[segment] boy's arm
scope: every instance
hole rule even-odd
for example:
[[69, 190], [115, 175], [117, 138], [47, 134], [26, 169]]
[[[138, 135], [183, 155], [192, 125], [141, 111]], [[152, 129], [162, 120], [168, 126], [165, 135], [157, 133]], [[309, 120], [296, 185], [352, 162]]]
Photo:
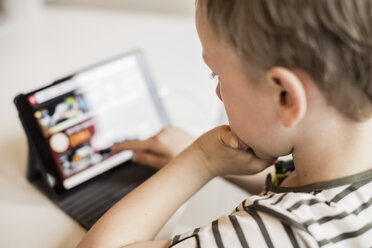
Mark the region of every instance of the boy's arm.
[[121, 247], [143, 241], [152, 240], [173, 213], [188, 199], [204, 185], [215, 176], [222, 176], [228, 174], [253, 174], [261, 171], [273, 162], [260, 160], [251, 153], [247, 151], [238, 150], [238, 143], [236, 139], [232, 134], [228, 126], [223, 126], [212, 130], [203, 135], [165, 167], [144, 183], [121, 200], [98, 221], [91, 229], [79, 245], [79, 247]]
[[140, 241], [152, 240], [169, 218], [180, 206], [213, 177], [213, 176], [205, 167], [201, 166], [192, 149], [187, 149], [177, 157], [169, 164], [121, 200], [100, 219], [90, 230], [80, 244], [79, 247], [120, 247]]
[[[169, 248], [169, 247], [171, 244], [171, 240], [158, 240], [156, 241], [148, 241], [138, 242], [121, 248]], [[193, 247], [188, 247], [191, 248]]]

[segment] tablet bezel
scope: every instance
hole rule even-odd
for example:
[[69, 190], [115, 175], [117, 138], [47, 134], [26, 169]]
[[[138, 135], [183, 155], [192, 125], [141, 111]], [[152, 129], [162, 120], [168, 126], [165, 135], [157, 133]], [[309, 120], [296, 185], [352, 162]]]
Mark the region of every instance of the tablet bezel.
[[[33, 147], [40, 162], [40, 168], [43, 178], [47, 183], [47, 172], [56, 179], [54, 187], [49, 186], [58, 196], [79, 186], [79, 185], [68, 190], [64, 188], [62, 176], [59, 171], [56, 163], [51, 153], [47, 140], [45, 139], [41, 129], [33, 113], [35, 111], [29, 103], [28, 98], [29, 96], [34, 94], [39, 91], [55, 86], [56, 84], [60, 84], [69, 80], [81, 73], [91, 70], [129, 56], [136, 56], [137, 61], [153, 101], [156, 110], [157, 110], [159, 118], [162, 122], [163, 128], [171, 124], [161, 101], [155, 84], [151, 76], [143, 54], [141, 50], [134, 50], [93, 65], [78, 71], [66, 77], [60, 79], [48, 85], [24, 94], [20, 94], [14, 98], [14, 102], [17, 108], [19, 117], [27, 136], [29, 144]], [[95, 179], [98, 175], [82, 183], [83, 184]]]

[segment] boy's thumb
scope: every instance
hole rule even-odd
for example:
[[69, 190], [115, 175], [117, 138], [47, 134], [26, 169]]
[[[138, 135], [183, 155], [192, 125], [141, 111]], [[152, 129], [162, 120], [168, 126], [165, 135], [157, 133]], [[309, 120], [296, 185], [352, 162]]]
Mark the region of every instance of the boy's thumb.
[[237, 136], [231, 131], [230, 127], [226, 126], [226, 128], [222, 129], [221, 138], [223, 144], [229, 147], [234, 149], [238, 149], [239, 147], [239, 140]]

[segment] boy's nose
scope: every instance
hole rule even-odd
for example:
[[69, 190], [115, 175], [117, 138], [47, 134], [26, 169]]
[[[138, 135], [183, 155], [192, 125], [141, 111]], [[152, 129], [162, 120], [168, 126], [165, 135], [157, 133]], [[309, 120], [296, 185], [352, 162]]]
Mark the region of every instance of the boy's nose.
[[220, 83], [218, 83], [216, 89], [216, 94], [221, 101], [222, 103], [223, 101], [221, 96], [220, 87]]

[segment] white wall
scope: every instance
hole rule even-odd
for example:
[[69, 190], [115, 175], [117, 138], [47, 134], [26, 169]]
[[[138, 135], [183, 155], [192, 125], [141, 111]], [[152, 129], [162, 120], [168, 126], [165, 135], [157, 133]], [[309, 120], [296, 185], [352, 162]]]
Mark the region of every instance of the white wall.
[[195, 0], [46, 0], [47, 3], [56, 4], [68, 5], [85, 6], [91, 7], [110, 8], [131, 10], [140, 11], [145, 11], [167, 13], [172, 14], [189, 15], [193, 15], [194, 12]]

